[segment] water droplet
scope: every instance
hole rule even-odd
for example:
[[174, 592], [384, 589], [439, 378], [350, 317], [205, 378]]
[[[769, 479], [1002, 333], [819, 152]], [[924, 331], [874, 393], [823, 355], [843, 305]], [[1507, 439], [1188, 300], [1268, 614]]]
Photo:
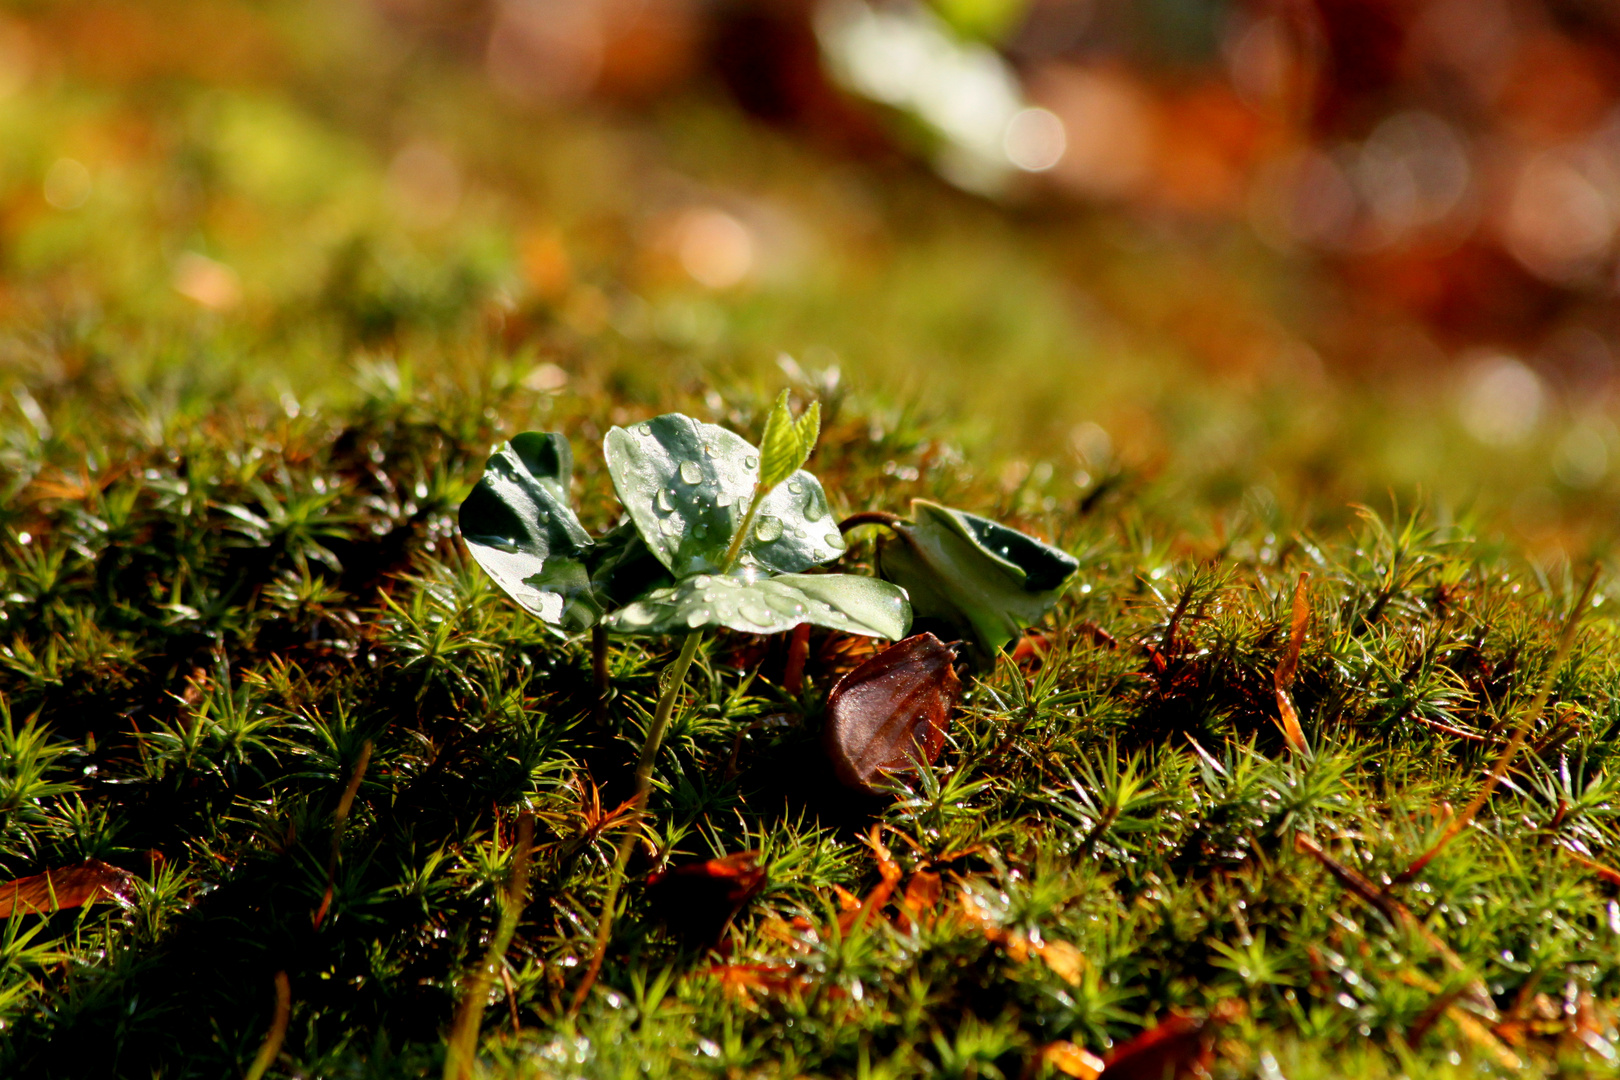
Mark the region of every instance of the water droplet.
[[723, 508], [728, 507], [732, 504], [732, 498], [729, 494], [722, 491], [715, 498], [715, 504], [719, 507]]
[[824, 515], [825, 511], [820, 501], [812, 497], [806, 501], [803, 511], [803, 515], [807, 521], [814, 522], [821, 520]]
[[782, 536], [784, 530], [783, 523], [778, 519], [769, 515], [760, 517], [755, 528], [755, 535], [760, 542], [767, 543], [774, 542]]
[[745, 468], [752, 470], [758, 467], [758, 458], [753, 455], [748, 455], [745, 459]]
[[787, 485], [787, 489], [794, 494], [800, 494], [803, 490], [802, 484], [797, 481], [790, 481]]
[[693, 531], [694, 536], [699, 539], [705, 538], [708, 532], [708, 528], [704, 523], [699, 523], [694, 526]]
[[713, 579], [710, 575], [704, 574], [698, 574], [692, 580], [692, 584], [696, 587], [701, 589], [711, 584]]
[[688, 460], [681, 463], [679, 469], [681, 479], [688, 484], [699, 484], [703, 478], [702, 470], [696, 462]]
[[653, 433], [650, 425], [644, 423], [644, 424], [637, 425], [635, 429], [640, 436], [650, 437]]
[[837, 550], [844, 550], [847, 546], [846, 542], [841, 534], [837, 532], [832, 532], [827, 535], [826, 540], [829, 546]]
[[704, 444], [703, 449], [704, 454], [709, 457], [714, 457], [716, 452], [713, 446], [709, 444]]
[[705, 624], [709, 621], [711, 614], [709, 610], [705, 608], [696, 608], [688, 613], [685, 620], [688, 626], [692, 628], [696, 628]]
[[673, 511], [674, 507], [673, 497], [671, 491], [667, 490], [660, 490], [657, 501], [659, 508], [666, 512]]
[[749, 621], [761, 626], [769, 626], [775, 621], [770, 611], [758, 603], [751, 600], [747, 600], [738, 605], [739, 614]]
[[806, 538], [807, 534], [803, 528], [795, 527], [793, 533], [796, 538], [802, 539]]
[[681, 530], [680, 522], [673, 516], [661, 520], [659, 527], [661, 533], [667, 536], [675, 536], [679, 534]]

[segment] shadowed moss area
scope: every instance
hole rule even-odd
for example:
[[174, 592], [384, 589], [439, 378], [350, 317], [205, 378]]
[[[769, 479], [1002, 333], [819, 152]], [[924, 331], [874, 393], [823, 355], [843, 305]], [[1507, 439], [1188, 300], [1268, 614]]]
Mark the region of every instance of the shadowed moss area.
[[[1216, 227], [1171, 235], [1157, 223], [990, 207], [905, 166], [832, 158], [747, 122], [702, 89], [640, 112], [528, 113], [501, 102], [432, 50], [397, 49], [369, 8], [223, 4], [239, 51], [108, 68], [88, 46], [0, 96], [0, 740], [0, 882], [97, 859], [133, 874], [128, 901], [14, 916], [0, 927], [0, 1074], [23, 1077], [243, 1075], [266, 1039], [284, 971], [292, 1010], [272, 1077], [437, 1077], [458, 998], [497, 928], [521, 813], [535, 815], [531, 891], [485, 1013], [479, 1070], [491, 1077], [1065, 1076], [1063, 1044], [1100, 1054], [1172, 1015], [1196, 1019], [1217, 1077], [1615, 1075], [1620, 979], [1619, 712], [1607, 414], [1543, 386], [1540, 426], [1513, 440], [1476, 438], [1516, 376], [1464, 386], [1444, 371], [1374, 381], [1323, 369], [1282, 327], [1311, 282]], [[572, 445], [580, 521], [599, 535], [618, 514], [600, 449], [606, 430], [675, 409], [755, 440], [781, 388], [823, 408], [813, 470], [838, 517], [930, 500], [1030, 532], [1081, 561], [1054, 613], [1017, 650], [961, 675], [966, 694], [937, 767], [885, 798], [841, 788], [822, 749], [823, 703], [835, 680], [870, 655], [864, 640], [816, 630], [801, 692], [787, 691], [788, 641], [723, 632], [703, 645], [670, 731], [598, 989], [570, 1016], [615, 856], [636, 755], [678, 640], [614, 640], [609, 707], [597, 710], [589, 638], [556, 634], [509, 601], [469, 557], [453, 522], [493, 446], [524, 430], [560, 431]], [[764, 880], [713, 947], [716, 900], [649, 888], [657, 870], [755, 850]], [[1395, 879], [1439, 840], [1527, 717], [1525, 746], [1477, 819], [1409, 882]], [[1252, 335], [1224, 368], [1182, 352], [1153, 326], [1208, 315], [1211, 333]], [[1310, 747], [1291, 751], [1279, 722], [1279, 666]], [[833, 568], [870, 572], [876, 540], [866, 531]], [[722, 261], [736, 225], [752, 239], [746, 273]], [[48, 41], [49, 11], [22, 4], [14, 19]], [[1304, 644], [1289, 656], [1301, 574]], [[1555, 665], [1560, 633], [1577, 615], [1573, 650]], [[340, 837], [336, 814], [365, 759]]]

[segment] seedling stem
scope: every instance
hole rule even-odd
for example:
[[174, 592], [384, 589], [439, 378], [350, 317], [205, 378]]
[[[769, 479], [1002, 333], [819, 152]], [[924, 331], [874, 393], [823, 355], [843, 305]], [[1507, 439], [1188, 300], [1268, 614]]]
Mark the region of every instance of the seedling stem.
[[[636, 770], [636, 790], [610, 878], [597, 928], [591, 960], [571, 1003], [570, 1012], [578, 1011], [598, 976], [611, 935], [614, 911], [650, 793], [653, 767], [680, 694], [684, 691], [687, 675], [704, 636], [701, 630], [686, 635], [681, 651], [669, 669], [667, 681], [659, 700], [640, 753]], [[723, 559], [720, 571], [723, 575], [734, 569], [759, 507], [770, 489], [758, 484], [748, 509]]]

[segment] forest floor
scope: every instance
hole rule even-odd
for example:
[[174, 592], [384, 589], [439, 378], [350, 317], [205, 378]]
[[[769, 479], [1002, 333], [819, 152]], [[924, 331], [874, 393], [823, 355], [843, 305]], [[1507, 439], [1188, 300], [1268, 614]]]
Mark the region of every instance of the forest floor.
[[[1525, 419], [1482, 391], [1454, 409], [1451, 382], [1363, 386], [1286, 347], [1239, 370], [1216, 370], [1135, 326], [1276, 303], [1290, 273], [1216, 241], [1197, 247], [1093, 220], [1063, 233], [1087, 271], [1059, 271], [1049, 230], [910, 174], [828, 162], [700, 101], [635, 121], [492, 118], [463, 128], [456, 201], [386, 153], [385, 107], [425, 126], [479, 113], [448, 75], [376, 101], [315, 60], [273, 87], [175, 85], [156, 95], [76, 76], [0, 99], [0, 141], [10, 146], [0, 324], [0, 881], [53, 872], [57, 913], [15, 912], [0, 932], [0, 1072], [21, 1077], [242, 1075], [262, 1049], [286, 987], [286, 1031], [269, 1077], [437, 1075], [455, 1007], [495, 930], [524, 810], [534, 821], [531, 886], [484, 1019], [481, 1067], [489, 1076], [1081, 1076], [1144, 1030], [1158, 1030], [1167, 1058], [1127, 1055], [1108, 1075], [1316, 1076], [1620, 1075], [1620, 724], [1611, 485], [1593, 476], [1593, 417], [1556, 419], [1512, 446], [1470, 441], [1468, 426]], [[754, 438], [781, 386], [825, 410], [815, 472], [839, 516], [930, 499], [1009, 523], [1069, 551], [1081, 566], [1056, 609], [1018, 651], [962, 672], [966, 693], [937, 766], [878, 799], [838, 786], [821, 746], [826, 691], [870, 649], [861, 638], [816, 631], [798, 692], [788, 691], [786, 640], [723, 632], [705, 643], [656, 770], [658, 784], [599, 984], [573, 1011], [629, 799], [636, 751], [676, 641], [614, 639], [609, 708], [598, 711], [588, 638], [560, 636], [510, 602], [466, 554], [454, 518], [492, 446], [524, 429], [563, 432], [574, 446], [580, 519], [595, 533], [615, 523], [600, 444], [609, 427], [676, 410]], [[646, 887], [657, 871], [750, 850], [765, 876], [739, 905], [723, 875], [671, 894]], [[716, 277], [736, 225], [752, 238], [746, 274], [721, 286]], [[842, 568], [870, 568], [872, 539], [858, 532]]]

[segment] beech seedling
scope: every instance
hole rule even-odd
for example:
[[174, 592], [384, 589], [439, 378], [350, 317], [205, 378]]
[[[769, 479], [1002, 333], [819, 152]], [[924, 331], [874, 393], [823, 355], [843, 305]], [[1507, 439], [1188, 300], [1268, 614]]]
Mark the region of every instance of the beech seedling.
[[[767, 418], [759, 448], [729, 430], [675, 412], [609, 431], [602, 442], [606, 466], [625, 513], [619, 524], [592, 538], [571, 507], [573, 458], [565, 436], [530, 431], [498, 447], [460, 511], [461, 529], [474, 558], [516, 603], [562, 633], [594, 631], [599, 670], [605, 673], [605, 635], [684, 635], [681, 649], [669, 668], [636, 765], [636, 791], [598, 923], [594, 953], [573, 1002], [577, 1009], [597, 976], [608, 941], [617, 897], [651, 789], [653, 766], [705, 632], [713, 627], [769, 635], [810, 624], [894, 641], [907, 637], [915, 609], [967, 633], [985, 650], [993, 650], [1048, 612], [1077, 563], [1061, 551], [983, 518], [917, 500], [911, 522], [876, 514], [896, 534], [879, 548], [879, 577], [809, 571], [844, 555], [847, 545], [819, 479], [803, 469], [819, 437], [819, 406], [813, 403], [796, 418], [784, 391]], [[838, 684], [829, 698], [828, 749], [844, 782], [872, 792], [885, 774], [937, 759], [960, 687], [951, 665], [952, 650], [930, 635], [919, 635], [869, 661]]]

